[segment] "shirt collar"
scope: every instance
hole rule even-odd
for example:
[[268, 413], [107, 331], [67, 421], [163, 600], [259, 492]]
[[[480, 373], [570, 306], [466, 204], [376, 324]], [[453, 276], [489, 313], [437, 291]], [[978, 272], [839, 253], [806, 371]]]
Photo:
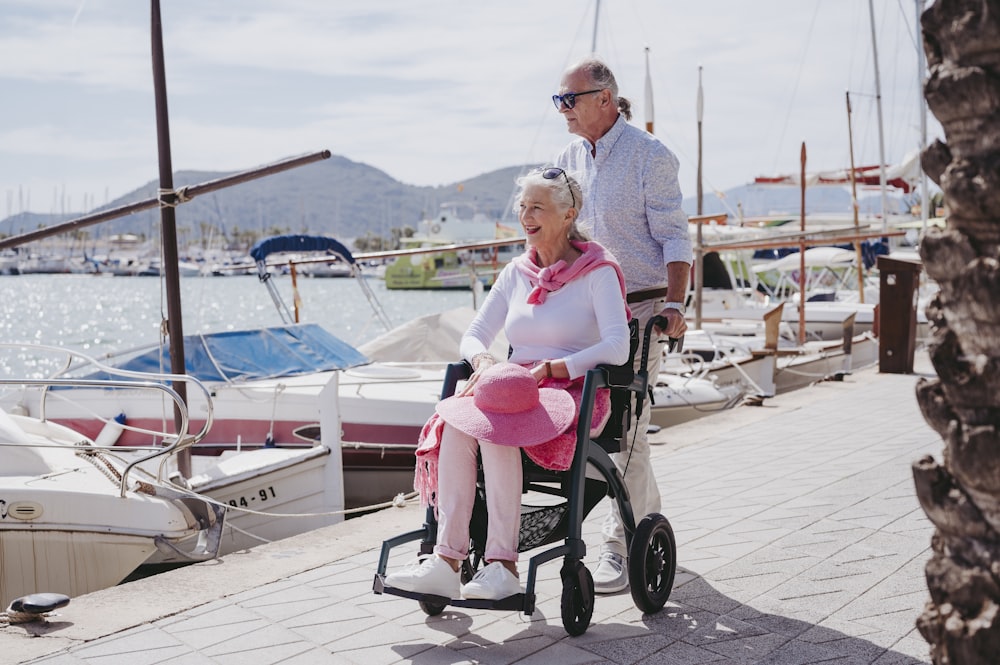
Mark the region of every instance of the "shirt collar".
[[624, 117], [619, 113], [615, 123], [607, 133], [597, 140], [595, 154], [597, 156], [607, 155], [625, 130], [627, 123]]

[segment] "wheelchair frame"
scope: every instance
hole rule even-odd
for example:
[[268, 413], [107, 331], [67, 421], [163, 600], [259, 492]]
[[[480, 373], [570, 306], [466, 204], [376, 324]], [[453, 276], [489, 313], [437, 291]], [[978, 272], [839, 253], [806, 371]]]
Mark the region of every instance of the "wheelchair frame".
[[[593, 612], [595, 593], [592, 575], [582, 561], [586, 554], [586, 545], [582, 539], [583, 520], [593, 506], [585, 507], [595, 496], [588, 485], [587, 470], [589, 464], [599, 473], [606, 486], [593, 505], [606, 495], [617, 501], [624, 527], [628, 552], [628, 573], [632, 597], [638, 608], [649, 614], [661, 610], [672, 590], [676, 566], [676, 546], [672, 528], [663, 514], [651, 513], [636, 524], [624, 481], [609, 453], [629, 449], [623, 442], [628, 434], [633, 394], [639, 414], [649, 385], [646, 370], [652, 326], [664, 320], [656, 316], [647, 324], [643, 341], [642, 368], [637, 374], [632, 370], [638, 339], [637, 321], [630, 322], [630, 361], [620, 366], [602, 365], [588, 371], [585, 376], [576, 433], [576, 449], [570, 468], [562, 472], [544, 470], [527, 461], [523, 491], [532, 491], [563, 497], [565, 509], [558, 522], [539, 542], [518, 551], [526, 551], [562, 539], [562, 544], [530, 556], [524, 592], [500, 600], [458, 599], [406, 591], [384, 585], [390, 550], [405, 543], [421, 540], [420, 555], [431, 555], [437, 539], [437, 524], [434, 507], [428, 507], [424, 525], [419, 529], [383, 541], [373, 587], [374, 594], [389, 594], [418, 600], [423, 611], [433, 617], [449, 605], [468, 608], [519, 611], [531, 616], [535, 610], [537, 570], [540, 565], [560, 557], [564, 559], [560, 574], [563, 585], [561, 604], [563, 626], [570, 635], [582, 635], [589, 625]], [[604, 387], [611, 389], [612, 409], [608, 423], [598, 436], [591, 437], [590, 428], [597, 389]], [[465, 361], [448, 364], [441, 399], [454, 395], [458, 381], [469, 378], [473, 369]], [[462, 581], [469, 581], [482, 559], [482, 552], [471, 547], [468, 558], [462, 562]], [[477, 520], [483, 488], [479, 480], [472, 522]], [[522, 506], [522, 544], [523, 538], [524, 508], [540, 508], [536, 506]], [[470, 528], [470, 538], [476, 543], [474, 524]], [[561, 492], [550, 486], [557, 481]]]

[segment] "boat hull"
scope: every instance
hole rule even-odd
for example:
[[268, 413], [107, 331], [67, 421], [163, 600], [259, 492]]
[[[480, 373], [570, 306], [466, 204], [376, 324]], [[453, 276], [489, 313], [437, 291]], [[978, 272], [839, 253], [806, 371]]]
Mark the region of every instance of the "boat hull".
[[[343, 466], [344, 506], [355, 508], [391, 500], [396, 493], [411, 491], [414, 453], [421, 428], [434, 411], [444, 374], [444, 369], [375, 365], [307, 375], [212, 386], [213, 424], [204, 439], [191, 448], [196, 457], [216, 457], [227, 451], [246, 451], [269, 447], [307, 450], [316, 444], [322, 413], [320, 393], [331, 384], [339, 402], [333, 411], [340, 414], [336, 428], [340, 436], [338, 463]], [[93, 414], [108, 418], [124, 413], [128, 427], [157, 431], [170, 427], [172, 412], [147, 392], [116, 389], [73, 389], [72, 400], [48, 400], [46, 416], [91, 438], [99, 437], [104, 426]], [[190, 429], [195, 432], [206, 422], [208, 405], [199, 402], [195, 393], [189, 391]], [[124, 429], [115, 441], [119, 446], [150, 445], [149, 435]], [[21, 402], [30, 412], [35, 410], [36, 399], [26, 399]]]
[[742, 387], [736, 386], [731, 390], [721, 390], [711, 379], [687, 378], [661, 372], [652, 392], [650, 423], [660, 427], [668, 427], [697, 419], [728, 408], [735, 404], [744, 392]]
[[87, 531], [79, 532], [64, 530], [25, 530], [0, 530], [0, 604], [6, 606], [11, 600], [27, 594], [43, 592], [61, 593], [73, 597], [117, 585], [146, 560], [157, 549], [151, 537]]
[[27, 593], [50, 592], [76, 596], [115, 585], [127, 577], [157, 549], [157, 542], [178, 545], [187, 540], [196, 540], [211, 519], [199, 500], [179, 499], [165, 487], [147, 482], [137, 485], [130, 474], [125, 492], [120, 488], [124, 464], [112, 457], [96, 452], [82, 436], [51, 422], [0, 413], [0, 480], [0, 605]]
[[[339, 466], [327, 446], [317, 446], [293, 449], [271, 448], [242, 451], [229, 451], [217, 457], [196, 456], [192, 461], [194, 472], [188, 483], [191, 490], [229, 507], [219, 549], [220, 556], [288, 537], [343, 521], [343, 499], [339, 492], [339, 469], [331, 469], [330, 465]], [[155, 552], [145, 561], [146, 565], [184, 563], [185, 559], [162, 552]]]

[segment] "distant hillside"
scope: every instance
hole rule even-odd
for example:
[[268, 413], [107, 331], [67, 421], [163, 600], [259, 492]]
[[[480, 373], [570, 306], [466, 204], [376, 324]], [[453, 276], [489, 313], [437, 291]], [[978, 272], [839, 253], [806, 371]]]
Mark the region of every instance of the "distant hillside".
[[[196, 242], [204, 238], [246, 236], [250, 231], [259, 237], [279, 233], [309, 233], [351, 239], [369, 232], [387, 236], [391, 227], [415, 226], [422, 218], [435, 215], [443, 203], [466, 203], [493, 219], [509, 218], [515, 177], [527, 167], [511, 167], [476, 176], [448, 186], [420, 187], [400, 183], [378, 169], [336, 155], [326, 160], [198, 197], [177, 207], [178, 236], [181, 242]], [[155, 208], [88, 228], [89, 237], [105, 237], [113, 234], [132, 233], [151, 238], [158, 233], [159, 210]], [[16, 235], [83, 215], [46, 215], [23, 213], [0, 221], [0, 234]], [[153, 181], [95, 211], [104, 210], [155, 197], [159, 183]], [[181, 171], [174, 174], [174, 187], [203, 183], [232, 173]]]
[[[306, 233], [332, 236], [346, 241], [369, 233], [388, 237], [390, 229], [409, 225], [415, 228], [420, 220], [436, 214], [443, 203], [466, 203], [491, 218], [515, 223], [511, 209], [515, 178], [530, 166], [514, 166], [486, 173], [447, 186], [421, 187], [403, 184], [377, 169], [337, 155], [324, 161], [198, 197], [177, 207], [178, 235], [182, 245], [210, 243], [218, 245], [223, 239], [230, 244], [247, 246], [260, 237], [282, 233]], [[726, 190], [723, 199], [708, 193], [704, 199], [705, 214], [724, 212], [749, 216], [798, 213], [800, 192], [794, 187], [747, 185]], [[158, 237], [159, 210], [152, 209], [85, 229], [88, 238], [102, 238], [114, 234], [131, 233], [148, 238]], [[807, 191], [807, 212], [850, 212], [850, 194], [845, 188], [819, 187]], [[0, 235], [17, 235], [82, 215], [76, 213], [64, 216], [22, 213], [0, 221]], [[112, 208], [155, 197], [158, 185], [154, 180], [97, 210]], [[204, 183], [231, 173], [180, 171], [174, 177], [176, 187]], [[878, 210], [878, 194], [861, 200], [862, 212]], [[684, 199], [683, 208], [691, 216], [698, 210], [694, 196]]]

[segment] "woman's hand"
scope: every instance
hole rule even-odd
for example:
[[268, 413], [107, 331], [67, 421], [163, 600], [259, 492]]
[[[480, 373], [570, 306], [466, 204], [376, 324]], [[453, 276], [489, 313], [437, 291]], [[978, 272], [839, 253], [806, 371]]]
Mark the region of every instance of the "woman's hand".
[[530, 371], [537, 384], [539, 383], [548, 376], [546, 368], [546, 363], [542, 361], [533, 366]]
[[456, 396], [461, 397], [467, 396], [473, 394], [474, 388], [483, 372], [497, 364], [497, 361], [490, 353], [483, 353], [477, 354], [472, 359], [474, 370], [471, 376], [456, 394]]

